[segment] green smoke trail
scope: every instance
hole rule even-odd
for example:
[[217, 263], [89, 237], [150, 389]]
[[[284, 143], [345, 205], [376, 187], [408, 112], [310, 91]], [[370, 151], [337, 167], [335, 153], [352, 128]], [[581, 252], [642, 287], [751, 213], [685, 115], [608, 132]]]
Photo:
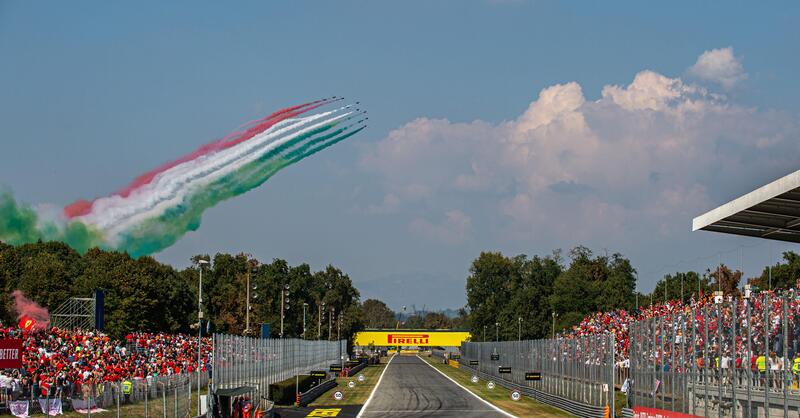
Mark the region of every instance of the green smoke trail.
[[205, 210], [223, 201], [242, 194], [261, 185], [282, 169], [341, 141], [363, 130], [364, 126], [354, 130], [349, 127], [338, 127], [360, 115], [355, 115], [326, 124], [296, 137], [274, 148], [255, 160], [220, 178], [189, 193], [181, 203], [168, 209], [159, 216], [146, 220], [123, 232], [117, 241], [112, 243], [107, 242], [102, 231], [77, 221], [45, 220], [31, 207], [17, 203], [10, 192], [0, 191], [0, 240], [13, 245], [52, 240], [65, 242], [82, 253], [93, 247], [126, 251], [133, 257], [152, 254], [172, 245], [187, 232], [196, 230], [200, 225], [202, 214]]
[[13, 245], [18, 245], [40, 241], [63, 241], [80, 252], [84, 252], [93, 247], [107, 247], [101, 232], [77, 221], [64, 224], [58, 222], [41, 219], [35, 210], [28, 206], [17, 203], [10, 192], [4, 191], [0, 193], [0, 241]]
[[283, 155], [280, 154], [295, 145], [307, 140], [316, 143], [327, 140], [338, 142], [360, 131], [360, 129], [343, 134], [344, 128], [330, 130], [338, 124], [332, 123], [300, 136], [284, 146], [277, 147], [264, 155], [240, 168], [234, 172], [213, 182], [194, 193], [189, 194], [183, 202], [167, 210], [158, 217], [145, 221], [125, 232], [117, 246], [119, 250], [127, 251], [133, 258], [157, 252], [173, 244], [187, 232], [197, 230], [200, 225], [202, 214], [205, 210], [223, 201], [242, 194], [261, 185], [280, 170], [317, 152], [321, 149], [310, 149], [304, 145]]

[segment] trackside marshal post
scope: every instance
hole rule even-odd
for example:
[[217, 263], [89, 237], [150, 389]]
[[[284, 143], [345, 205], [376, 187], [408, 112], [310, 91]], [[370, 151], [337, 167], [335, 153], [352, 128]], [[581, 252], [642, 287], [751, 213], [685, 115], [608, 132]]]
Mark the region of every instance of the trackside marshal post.
[[17, 369], [22, 368], [22, 347], [23, 341], [20, 339], [0, 339], [0, 369], [12, 368]]

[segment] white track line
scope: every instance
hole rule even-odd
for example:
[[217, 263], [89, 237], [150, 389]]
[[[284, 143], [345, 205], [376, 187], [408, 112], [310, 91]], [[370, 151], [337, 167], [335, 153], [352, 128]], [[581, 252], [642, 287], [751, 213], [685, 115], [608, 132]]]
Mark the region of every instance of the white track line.
[[363, 405], [356, 418], [361, 418], [364, 412], [371, 401], [379, 386], [383, 378], [385, 373], [388, 369], [391, 362], [399, 353], [391, 357], [387, 363], [378, 380], [378, 381], [373, 389], [364, 405]]
[[440, 370], [428, 362], [417, 355], [420, 360], [435, 370], [443, 376], [458, 386], [472, 395], [479, 400], [495, 410], [509, 417], [513, 418], [517, 418], [517, 417], [501, 409], [482, 398], [467, 388], [463, 386]]

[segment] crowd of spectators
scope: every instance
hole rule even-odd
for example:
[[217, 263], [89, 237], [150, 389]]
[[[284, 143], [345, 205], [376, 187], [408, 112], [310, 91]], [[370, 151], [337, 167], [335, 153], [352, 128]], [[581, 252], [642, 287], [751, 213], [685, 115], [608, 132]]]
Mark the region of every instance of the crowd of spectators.
[[[795, 321], [800, 320], [800, 294], [795, 289], [754, 292], [746, 297], [741, 295], [716, 298], [714, 294], [695, 297], [685, 304], [679, 300], [667, 300], [629, 311], [621, 310], [594, 313], [586, 317], [577, 325], [561, 335], [566, 338], [609, 333], [615, 334], [617, 363], [628, 367], [631, 344], [635, 344], [634, 352], [639, 356], [646, 356], [646, 361], [654, 361], [668, 367], [674, 358], [690, 358], [701, 367], [708, 365], [715, 367], [741, 367], [751, 362], [754, 369], [770, 367], [777, 371], [790, 367], [795, 358], [800, 358], [800, 328]], [[634, 342], [630, 341], [633, 328]]]
[[[198, 368], [197, 356], [198, 346], [197, 337], [180, 334], [130, 333], [122, 340], [116, 340], [100, 332], [82, 331], [70, 331], [57, 329], [24, 331], [16, 327], [0, 327], [0, 338], [18, 338], [23, 340], [22, 369], [0, 370], [0, 393], [11, 399], [30, 399], [40, 397], [81, 397], [82, 393], [101, 383], [154, 378], [152, 377], [195, 372]], [[200, 370], [204, 371], [208, 369], [212, 346], [210, 338], [204, 338], [202, 344]]]

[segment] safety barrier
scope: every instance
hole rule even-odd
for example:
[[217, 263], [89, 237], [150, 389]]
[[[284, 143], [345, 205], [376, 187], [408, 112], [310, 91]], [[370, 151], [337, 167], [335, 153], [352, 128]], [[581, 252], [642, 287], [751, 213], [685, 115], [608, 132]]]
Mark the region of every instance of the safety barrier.
[[517, 384], [501, 377], [497, 377], [477, 370], [462, 363], [460, 367], [462, 370], [470, 372], [485, 380], [494, 382], [510, 390], [515, 390], [526, 396], [530, 397], [539, 402], [550, 405], [567, 412], [581, 417], [590, 418], [603, 418], [605, 413], [605, 407], [588, 405], [583, 403], [570, 400], [556, 395], [552, 395], [529, 387]]
[[366, 363], [360, 363], [360, 364], [354, 367], [350, 368], [347, 369], [347, 377], [351, 377], [358, 373], [366, 367]]
[[531, 393], [537, 399], [569, 411], [591, 411], [602, 410], [607, 406], [614, 411], [614, 366], [615, 338], [612, 333], [596, 335], [561, 337], [549, 340], [532, 340], [499, 342], [463, 343], [461, 349], [460, 368], [476, 370], [498, 382], [506, 382], [516, 385], [524, 393]]
[[325, 381], [303, 393], [300, 394], [300, 401], [299, 399], [300, 406], [305, 406], [312, 402], [320, 396], [329, 390], [337, 385], [336, 379], [330, 379]]

